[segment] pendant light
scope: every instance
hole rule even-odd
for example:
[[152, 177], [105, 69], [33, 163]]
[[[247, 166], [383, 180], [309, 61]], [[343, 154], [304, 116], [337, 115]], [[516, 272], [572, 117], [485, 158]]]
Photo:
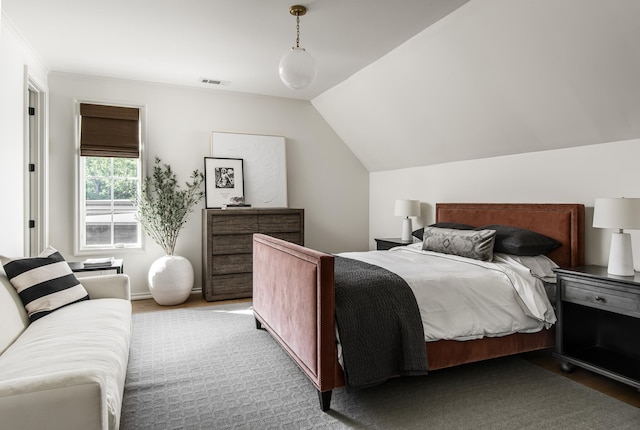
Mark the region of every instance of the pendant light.
[[279, 74], [282, 81], [287, 87], [296, 90], [301, 89], [306, 87], [314, 81], [317, 75], [316, 63], [313, 57], [303, 48], [299, 47], [300, 21], [300, 16], [305, 15], [307, 10], [305, 6], [298, 5], [290, 6], [290, 14], [296, 16], [296, 46], [294, 47], [281, 58], [279, 65]]

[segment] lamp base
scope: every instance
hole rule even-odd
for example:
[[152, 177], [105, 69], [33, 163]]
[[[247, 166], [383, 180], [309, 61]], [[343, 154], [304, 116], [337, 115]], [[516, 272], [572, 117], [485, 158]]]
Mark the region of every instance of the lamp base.
[[406, 217], [403, 221], [403, 226], [401, 240], [406, 241], [407, 241], [411, 240], [412, 234], [412, 221], [410, 218]]
[[635, 275], [633, 260], [631, 242], [631, 237], [629, 233], [612, 233], [608, 269], [608, 273], [613, 275], [624, 276], [633, 276]]

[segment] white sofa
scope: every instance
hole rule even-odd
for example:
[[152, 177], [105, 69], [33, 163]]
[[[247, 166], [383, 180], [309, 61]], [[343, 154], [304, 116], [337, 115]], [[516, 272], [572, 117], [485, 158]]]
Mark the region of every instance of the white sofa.
[[69, 305], [30, 323], [19, 297], [4, 272], [0, 270], [0, 430], [40, 429], [89, 430], [114, 430], [119, 428], [121, 409], [131, 336], [131, 309], [129, 279], [127, 275], [121, 274], [80, 278], [91, 299]]

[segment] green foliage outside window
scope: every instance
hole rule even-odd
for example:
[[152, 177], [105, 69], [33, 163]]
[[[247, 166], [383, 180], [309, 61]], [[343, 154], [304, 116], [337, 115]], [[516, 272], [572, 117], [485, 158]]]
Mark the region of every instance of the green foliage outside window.
[[94, 200], [112, 200], [112, 191], [111, 187], [113, 186], [113, 200], [123, 199], [130, 200], [135, 198], [137, 181], [137, 168], [138, 160], [133, 158], [90, 157], [87, 157], [85, 161], [85, 198], [87, 201]]

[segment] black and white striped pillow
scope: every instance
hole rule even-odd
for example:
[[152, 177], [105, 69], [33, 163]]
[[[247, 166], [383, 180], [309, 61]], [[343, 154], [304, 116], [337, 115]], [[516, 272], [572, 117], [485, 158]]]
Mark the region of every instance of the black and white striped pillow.
[[18, 293], [27, 311], [30, 321], [32, 322], [60, 308], [70, 304], [89, 299], [88, 293], [73, 273], [68, 264], [59, 252], [51, 247], [49, 247], [37, 257], [26, 258], [22, 257], [16, 258], [0, 256], [5, 272], [11, 283]]

